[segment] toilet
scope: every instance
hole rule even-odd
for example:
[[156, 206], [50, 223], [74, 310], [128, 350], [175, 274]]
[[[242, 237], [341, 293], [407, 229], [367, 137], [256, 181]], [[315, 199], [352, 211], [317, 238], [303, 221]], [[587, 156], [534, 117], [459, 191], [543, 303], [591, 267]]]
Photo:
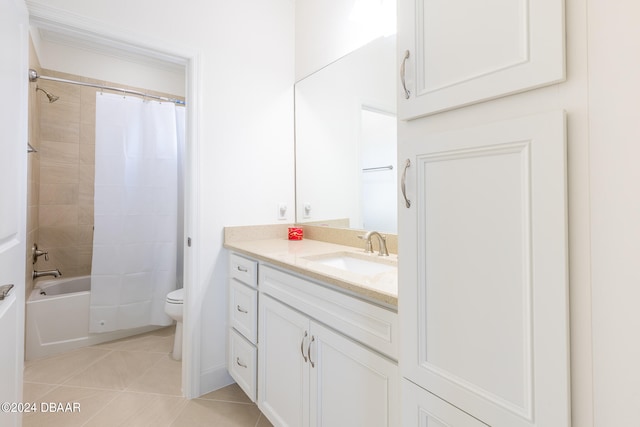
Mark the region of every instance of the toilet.
[[180, 288], [167, 294], [165, 305], [165, 313], [175, 320], [177, 321], [176, 325], [174, 345], [172, 356], [173, 360], [181, 360], [182, 354], [182, 333], [184, 288]]

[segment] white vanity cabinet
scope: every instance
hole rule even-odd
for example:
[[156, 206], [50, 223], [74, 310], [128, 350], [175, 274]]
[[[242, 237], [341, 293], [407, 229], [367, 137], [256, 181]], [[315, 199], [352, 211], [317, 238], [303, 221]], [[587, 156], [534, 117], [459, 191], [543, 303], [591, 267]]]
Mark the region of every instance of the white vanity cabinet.
[[[259, 385], [258, 406], [277, 427], [324, 426], [328, 427], [353, 426], [399, 426], [399, 387], [400, 381], [397, 363], [379, 352], [397, 355], [397, 313], [340, 293], [286, 272], [261, 264], [260, 273], [259, 343], [258, 381]], [[370, 343], [386, 342], [382, 349], [364, 345], [363, 341]], [[328, 326], [346, 325], [339, 332]]]
[[564, 52], [564, 0], [493, 0], [489, 1], [465, 0], [450, 1], [436, 0], [398, 0], [398, 62], [401, 66], [399, 90], [398, 117], [403, 121], [558, 82], [565, 79]]
[[258, 262], [232, 253], [230, 257], [229, 297], [228, 318], [229, 323], [228, 336], [228, 350], [227, 365], [229, 373], [252, 401], [256, 401], [257, 385], [257, 340], [258, 292], [257, 288]]
[[486, 425], [494, 427], [570, 427], [570, 408], [566, 198], [565, 119], [562, 110], [545, 113], [480, 126], [424, 136], [424, 140], [413, 140], [400, 146], [401, 160], [410, 159], [406, 177], [406, 195], [412, 201], [408, 209], [403, 202], [399, 212], [400, 255], [402, 262], [399, 272], [399, 309], [403, 336], [400, 362], [402, 369], [403, 426], [409, 427], [429, 425], [463, 427]]

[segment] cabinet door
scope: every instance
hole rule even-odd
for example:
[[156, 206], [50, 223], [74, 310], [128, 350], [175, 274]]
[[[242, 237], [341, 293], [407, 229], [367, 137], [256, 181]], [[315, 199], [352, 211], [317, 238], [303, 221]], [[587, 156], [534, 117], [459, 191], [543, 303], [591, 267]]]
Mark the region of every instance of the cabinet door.
[[309, 425], [309, 375], [307, 357], [309, 330], [309, 318], [265, 295], [260, 295], [259, 322], [258, 405], [261, 410], [276, 427], [304, 427]]
[[412, 161], [408, 171], [407, 196], [413, 201], [410, 208], [400, 207], [400, 228], [399, 311], [403, 336], [400, 366], [403, 376], [470, 415], [493, 427], [561, 427], [570, 425], [566, 199], [565, 164], [565, 126], [563, 111], [543, 114], [434, 135], [425, 135], [425, 140], [402, 144], [400, 154]]
[[468, 0], [398, 0], [398, 64], [403, 63], [407, 49], [410, 53], [403, 67], [407, 92], [400, 86], [398, 111], [400, 119], [410, 119], [550, 84], [564, 80], [564, 0], [490, 0], [486, 1]]
[[390, 427], [399, 425], [399, 370], [396, 364], [353, 341], [319, 324], [312, 322], [311, 329], [310, 394], [311, 426], [338, 427], [366, 426], [371, 427]]

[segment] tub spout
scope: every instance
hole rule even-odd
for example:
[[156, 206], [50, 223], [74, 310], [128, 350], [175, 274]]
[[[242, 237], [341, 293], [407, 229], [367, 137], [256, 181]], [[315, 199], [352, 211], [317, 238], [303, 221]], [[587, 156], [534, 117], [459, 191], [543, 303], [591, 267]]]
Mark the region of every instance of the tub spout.
[[63, 275], [62, 274], [59, 270], [60, 269], [56, 269], [52, 270], [38, 271], [33, 271], [32, 278], [35, 279], [41, 277], [48, 276], [52, 276], [56, 278], [57, 278]]

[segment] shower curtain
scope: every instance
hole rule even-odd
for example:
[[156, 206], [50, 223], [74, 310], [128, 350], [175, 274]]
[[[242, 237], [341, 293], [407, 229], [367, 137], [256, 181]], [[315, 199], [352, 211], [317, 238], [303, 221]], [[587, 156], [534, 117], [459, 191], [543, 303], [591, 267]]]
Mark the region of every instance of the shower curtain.
[[184, 108], [171, 103], [163, 103], [118, 95], [96, 93], [95, 185], [94, 204], [94, 233], [91, 284], [90, 332], [103, 332], [152, 325], [169, 325], [173, 320], [163, 312], [167, 293], [176, 288], [177, 278], [178, 188], [178, 148], [184, 141]]

